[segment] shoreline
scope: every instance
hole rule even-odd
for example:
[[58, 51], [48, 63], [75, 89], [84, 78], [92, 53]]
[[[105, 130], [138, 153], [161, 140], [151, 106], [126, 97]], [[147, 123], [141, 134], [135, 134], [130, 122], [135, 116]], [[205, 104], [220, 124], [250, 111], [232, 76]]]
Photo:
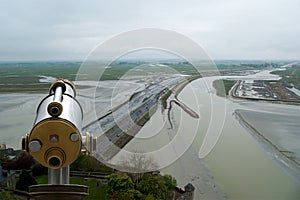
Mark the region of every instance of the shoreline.
[[[102, 155], [95, 153], [95, 157], [101, 160], [111, 160], [117, 154], [129, 143], [145, 124], [149, 121], [151, 117], [154, 113], [150, 112], [152, 108], [155, 108], [164, 96], [167, 95], [169, 90], [165, 90], [164, 88], [160, 88], [160, 89], [157, 93], [153, 93], [151, 97], [145, 97], [143, 101], [138, 103], [136, 108], [130, 112], [130, 117], [128, 114], [123, 116], [118, 122], [111, 127], [104, 131], [101, 135], [96, 139], [107, 143], [105, 145], [101, 145], [97, 144], [96, 150], [102, 149]], [[113, 117], [113, 112], [120, 112], [117, 110], [122, 110], [123, 107], [132, 103], [134, 98], [138, 98], [147, 90], [152, 87], [153, 84], [147, 87], [143, 90], [136, 92], [130, 96], [128, 100], [115, 107], [108, 112], [104, 115], [94, 121], [89, 123], [83, 127], [83, 132], [89, 132], [89, 126], [99, 122], [110, 115]], [[190, 82], [189, 79], [184, 79], [175, 84], [173, 82], [171, 86], [173, 88], [178, 86], [185, 85]], [[130, 120], [130, 124], [127, 123], [129, 117], [130, 118], [136, 113], [139, 117], [133, 120]], [[128, 124], [128, 127], [124, 128], [118, 126], [121, 124]], [[115, 138], [116, 132], [119, 132]], [[112, 136], [115, 139], [111, 139]], [[165, 99], [167, 100], [169, 96]], [[105, 146], [105, 148], [100, 147]], [[182, 84], [186, 82], [186, 84]]]
[[[175, 167], [168, 168], [170, 167], [163, 168], [160, 170], [162, 174], [171, 174], [180, 182], [184, 185], [189, 182], [193, 184], [197, 188], [195, 194], [195, 199], [206, 199], [227, 200], [228, 197], [224, 190], [221, 188], [219, 182], [215, 178], [215, 177], [209, 169], [206, 164], [204, 160], [199, 158], [196, 153], [192, 147], [190, 147], [186, 155], [182, 155], [179, 159], [181, 163], [186, 163], [185, 169], [188, 169], [194, 166], [197, 166], [197, 173], [192, 175], [188, 174], [184, 175], [180, 172], [173, 171], [177, 169], [178, 162], [173, 163]], [[171, 101], [175, 101], [180, 93], [187, 85], [193, 81], [204, 77], [200, 77], [193, 77], [184, 80], [175, 85], [172, 89], [172, 93], [167, 100], [169, 106]], [[193, 159], [193, 166], [190, 166], [189, 161]], [[181, 101], [181, 106], [179, 105], [179, 109], [183, 109], [182, 106], [185, 107]], [[116, 158], [122, 154], [116, 154], [112, 159]], [[131, 144], [132, 141], [129, 141], [124, 147]], [[156, 112], [160, 112], [158, 108]], [[190, 115], [192, 113], [186, 112]], [[182, 164], [179, 165], [182, 167]]]
[[[206, 164], [204, 160], [197, 156], [192, 159], [196, 159], [198, 169], [198, 173], [192, 177], [191, 181], [197, 189], [195, 194], [197, 198], [204, 199], [227, 200], [228, 200], [228, 197], [224, 190], [220, 186], [219, 181], [216, 181], [215, 177], [209, 169]], [[187, 85], [194, 81], [205, 77], [199, 76], [194, 76], [196, 77], [191, 77], [179, 83], [172, 88], [172, 94], [167, 100], [170, 107], [167, 109], [171, 110], [171, 103], [174, 103], [192, 117], [197, 119], [200, 116], [178, 99], [178, 96]], [[190, 156], [195, 157], [193, 156], [197, 154], [194, 152], [186, 156]], [[179, 180], [177, 173], [171, 173]], [[185, 155], [181, 155], [183, 156], [178, 159], [185, 159]], [[191, 146], [188, 151], [193, 151]], [[170, 116], [170, 113], [166, 115]], [[180, 162], [185, 162], [184, 160]]]
[[255, 138], [255, 139], [263, 148], [266, 152], [271, 154], [272, 158], [285, 167], [287, 167], [293, 175], [295, 177], [299, 180], [300, 180], [300, 164], [295, 161], [282, 151], [281, 152], [280, 148], [269, 139], [267, 138], [248, 122], [245, 119], [242, 114], [240, 109], [237, 109], [233, 114], [238, 122], [246, 131], [250, 133], [251, 136]]
[[[277, 141], [273, 142], [274, 138], [269, 138], [259, 131], [255, 126], [251, 125], [249, 121], [244, 117], [242, 113], [243, 109], [237, 109], [233, 111], [233, 115], [241, 126], [259, 143], [266, 152], [270, 154], [273, 159], [281, 165], [282, 165], [285, 170], [290, 170], [288, 171], [300, 181], [300, 164], [297, 160], [293, 159], [294, 152], [286, 150], [280, 150], [285, 147], [275, 142]], [[296, 101], [285, 99], [275, 99], [257, 98], [245, 97], [239, 96], [237, 91], [241, 84], [243, 80], [237, 80], [235, 84], [232, 87], [229, 92], [228, 98], [232, 100], [237, 100], [241, 102], [257, 102], [273, 104], [300, 106], [300, 102], [296, 100]], [[271, 90], [273, 93], [275, 92]]]
[[[211, 186], [215, 183], [214, 179], [212, 176], [212, 181], [207, 181], [207, 179], [205, 183], [205, 180], [203, 180], [205, 184], [207, 184]], [[181, 90], [178, 90], [178, 95], [180, 92], [188, 83], [184, 84], [186, 85], [182, 84], [182, 86]], [[201, 192], [205, 191], [206, 193], [206, 190], [202, 188], [200, 188], [201, 191], [199, 192]], [[200, 162], [205, 166], [205, 163], [201, 161]], [[211, 175], [208, 174], [207, 176], [209, 177]], [[208, 172], [210, 172], [208, 168], [207, 167]], [[202, 181], [200, 179], [196, 181]], [[213, 189], [215, 186], [214, 184]], [[221, 191], [223, 192], [222, 189]]]
[[191, 76], [190, 78], [186, 79], [174, 86], [171, 90], [177, 100], [177, 98], [178, 94], [189, 84], [195, 80], [200, 79], [198, 78], [203, 78], [203, 76], [199, 75], [195, 76]]

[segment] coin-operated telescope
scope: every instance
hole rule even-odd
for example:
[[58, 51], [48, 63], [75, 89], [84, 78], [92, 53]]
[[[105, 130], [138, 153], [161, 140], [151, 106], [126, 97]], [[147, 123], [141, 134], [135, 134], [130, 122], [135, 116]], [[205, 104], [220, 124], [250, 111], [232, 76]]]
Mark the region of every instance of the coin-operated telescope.
[[[74, 85], [71, 81], [64, 79], [60, 79], [51, 84], [49, 95], [42, 100], [37, 109], [37, 113], [34, 125], [29, 135], [28, 135], [22, 139], [22, 148], [27, 151], [41, 164], [48, 168], [48, 185], [40, 185], [32, 186], [30, 189], [31, 194], [38, 199], [53, 199], [64, 198], [68, 199], [72, 198], [76, 199], [80, 199], [88, 194], [88, 190], [85, 186], [71, 185], [69, 183], [69, 165], [74, 161], [75, 161], [81, 151], [82, 143], [81, 131], [83, 114], [82, 109], [78, 101], [75, 99], [76, 95], [76, 90]], [[75, 195], [74, 197], [67, 194]]]

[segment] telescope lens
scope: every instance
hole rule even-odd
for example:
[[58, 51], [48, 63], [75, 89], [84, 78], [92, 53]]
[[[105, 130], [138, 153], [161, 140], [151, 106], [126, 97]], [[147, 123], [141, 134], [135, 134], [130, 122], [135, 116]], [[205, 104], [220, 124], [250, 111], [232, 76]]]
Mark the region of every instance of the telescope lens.
[[48, 105], [47, 109], [48, 113], [52, 116], [54, 117], [58, 117], [62, 112], [63, 108], [61, 104], [58, 102], [52, 102]]
[[51, 107], [50, 111], [53, 116], [54, 116], [58, 115], [59, 111], [59, 108], [54, 106], [55, 107]]
[[50, 166], [56, 167], [60, 166], [61, 162], [59, 161], [61, 160], [56, 157], [51, 157], [53, 158], [50, 158], [49, 162]]

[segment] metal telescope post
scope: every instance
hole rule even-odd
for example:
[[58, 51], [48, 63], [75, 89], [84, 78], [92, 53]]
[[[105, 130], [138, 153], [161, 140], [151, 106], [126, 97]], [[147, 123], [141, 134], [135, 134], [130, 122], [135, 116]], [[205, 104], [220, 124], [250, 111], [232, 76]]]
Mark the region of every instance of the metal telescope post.
[[64, 79], [60, 79], [51, 84], [49, 95], [44, 98], [40, 103], [38, 107], [35, 122], [30, 134], [22, 139], [22, 148], [30, 153], [39, 163], [48, 168], [48, 184], [35, 185], [30, 187], [29, 191], [32, 196], [38, 200], [50, 200], [55, 199], [70, 200], [68, 199], [79, 200], [88, 195], [88, 187], [80, 185], [69, 184], [69, 165], [75, 161], [81, 151], [82, 143], [81, 131], [83, 114], [81, 106], [75, 98], [76, 96], [76, 90], [74, 85], [71, 81]]

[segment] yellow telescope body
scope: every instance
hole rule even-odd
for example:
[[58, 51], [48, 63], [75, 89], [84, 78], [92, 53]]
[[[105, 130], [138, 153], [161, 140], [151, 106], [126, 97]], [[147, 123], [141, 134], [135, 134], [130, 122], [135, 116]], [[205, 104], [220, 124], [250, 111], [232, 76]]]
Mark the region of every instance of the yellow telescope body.
[[76, 95], [76, 89], [74, 85], [71, 81], [64, 79], [59, 79], [53, 83], [50, 88], [49, 95], [44, 98], [40, 103], [37, 109], [37, 112], [33, 127], [29, 135], [26, 136], [22, 141], [23, 150], [24, 148], [41, 164], [52, 169], [57, 169], [65, 167], [71, 164], [78, 156], [81, 150], [82, 144], [81, 130], [83, 113], [79, 102], [75, 99]]

